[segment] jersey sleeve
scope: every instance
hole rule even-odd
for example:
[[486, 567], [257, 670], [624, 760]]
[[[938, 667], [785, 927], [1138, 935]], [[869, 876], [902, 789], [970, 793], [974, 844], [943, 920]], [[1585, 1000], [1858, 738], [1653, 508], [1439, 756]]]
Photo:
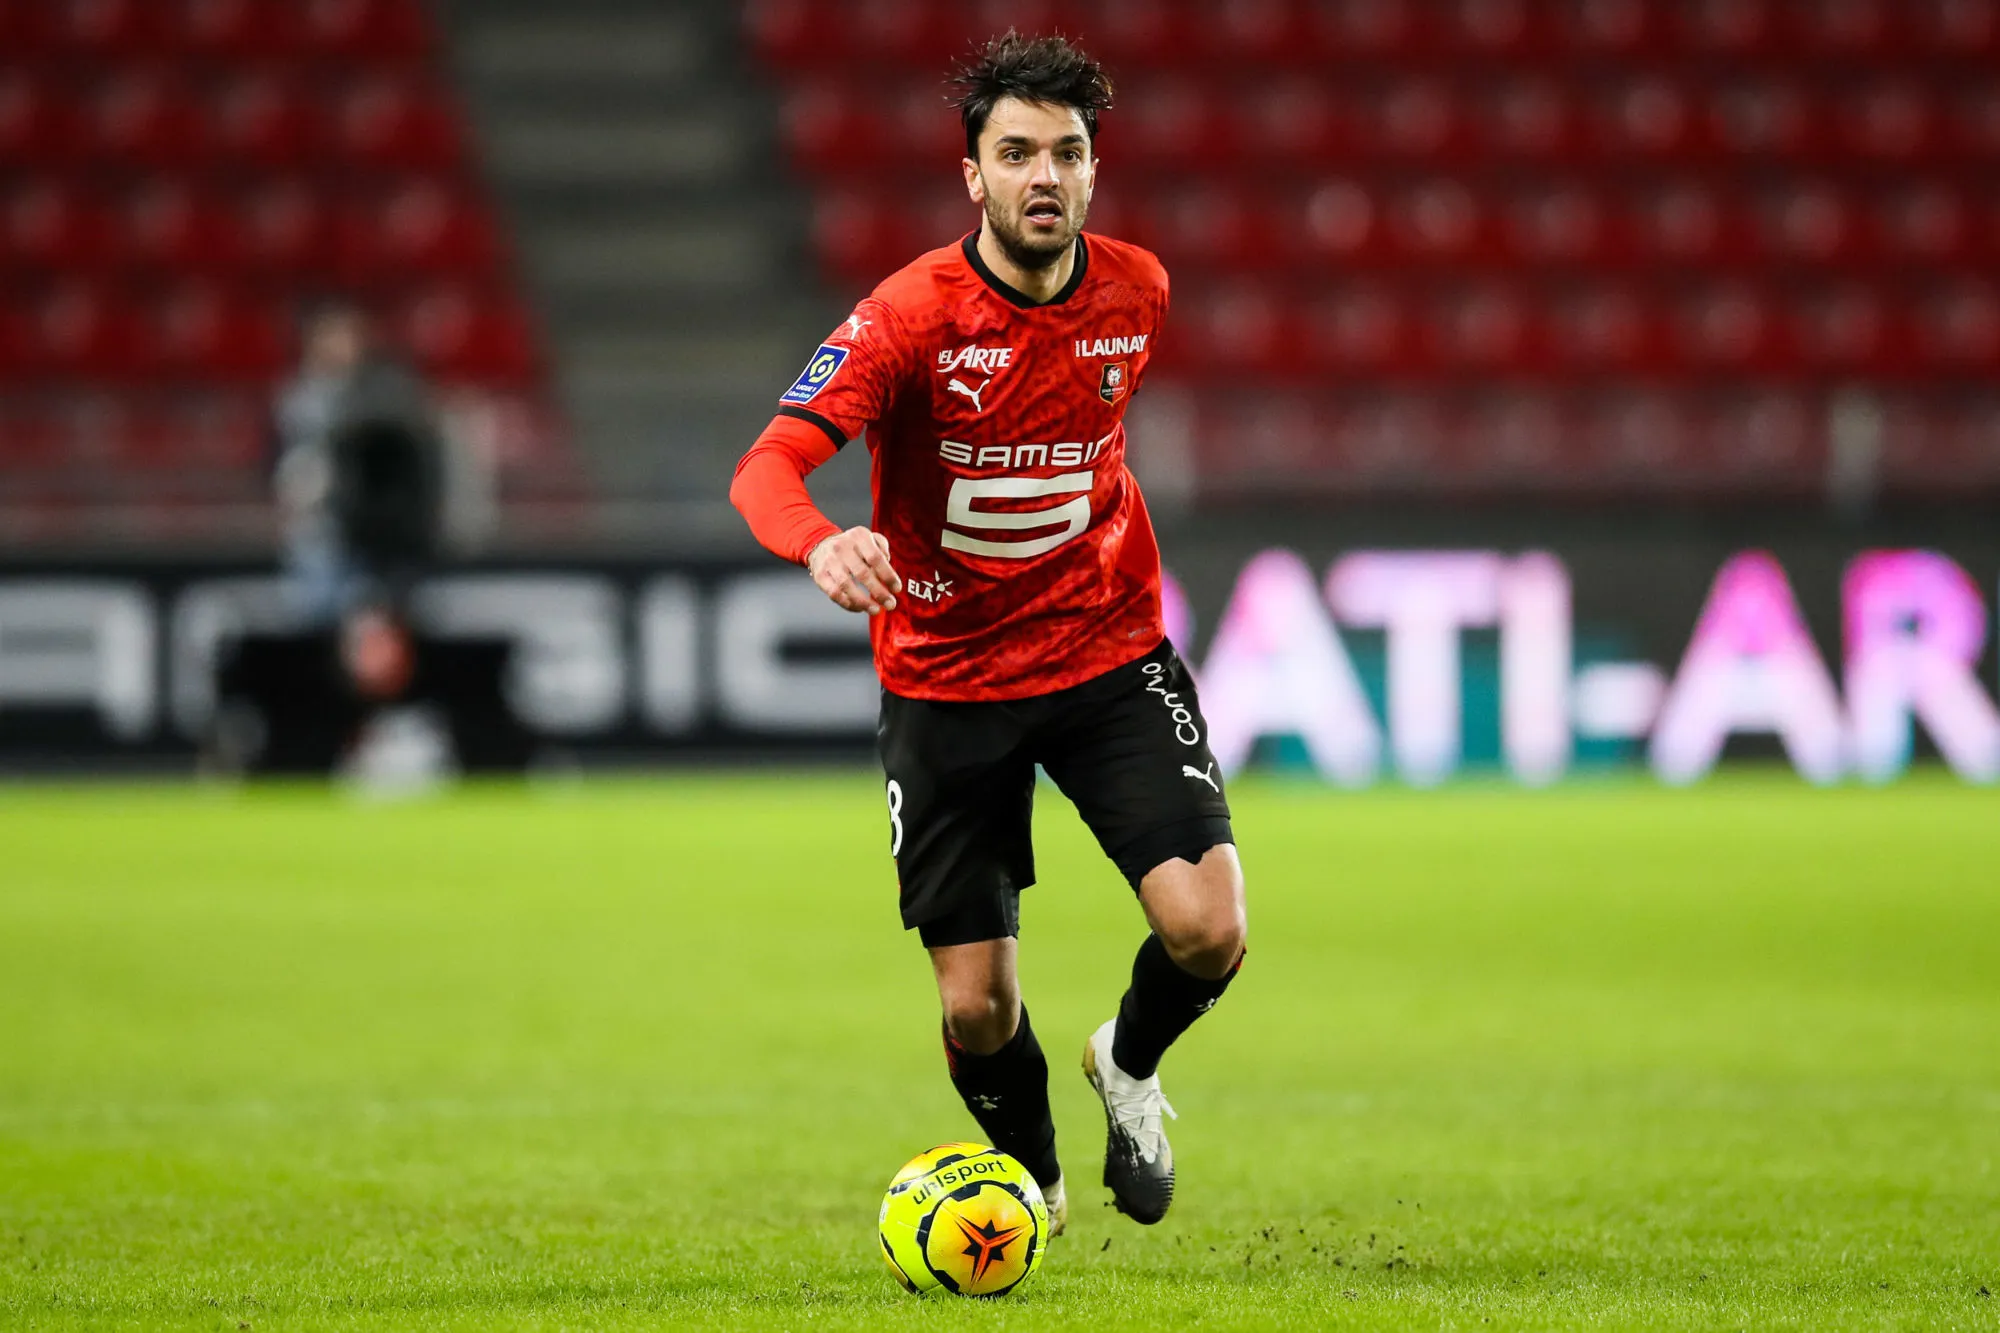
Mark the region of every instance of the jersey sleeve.
[[808, 473], [833, 457], [836, 447], [811, 425], [782, 415], [774, 419], [740, 461], [732, 481], [730, 498], [762, 545], [779, 556], [802, 566], [817, 543], [840, 531], [812, 502], [804, 480]]
[[796, 381], [779, 398], [779, 414], [815, 423], [838, 448], [887, 413], [915, 363], [915, 351], [894, 308], [876, 296], [863, 301], [815, 351]]

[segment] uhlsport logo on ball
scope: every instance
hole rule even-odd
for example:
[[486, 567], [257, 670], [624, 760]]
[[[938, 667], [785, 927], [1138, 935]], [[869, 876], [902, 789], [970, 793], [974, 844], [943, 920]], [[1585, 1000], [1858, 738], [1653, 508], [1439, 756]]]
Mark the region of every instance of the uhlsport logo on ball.
[[884, 1256], [898, 1281], [908, 1290], [921, 1293], [941, 1289], [961, 1296], [996, 1297], [1016, 1289], [1042, 1262], [1050, 1225], [1046, 1205], [1036, 1181], [1015, 1158], [976, 1143], [946, 1143], [918, 1155], [897, 1172], [881, 1204], [879, 1234]]

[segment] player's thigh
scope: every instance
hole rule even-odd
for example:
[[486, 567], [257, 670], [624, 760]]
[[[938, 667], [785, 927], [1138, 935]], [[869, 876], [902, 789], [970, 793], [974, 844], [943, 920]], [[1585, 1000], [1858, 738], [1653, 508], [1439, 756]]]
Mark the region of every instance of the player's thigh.
[[1222, 774], [1208, 744], [1207, 729], [1192, 678], [1168, 642], [1144, 657], [1068, 692], [1037, 738], [1037, 753], [1051, 777], [1076, 806], [1104, 850], [1136, 890], [1155, 867], [1175, 859], [1197, 864], [1209, 848], [1235, 842]]
[[890, 819], [891, 853], [896, 863], [904, 925], [924, 928], [925, 946], [953, 945], [1014, 934], [1015, 895], [1034, 880], [1034, 867], [1030, 835], [1034, 776], [1019, 727], [1004, 706], [911, 700], [884, 692], [878, 738]]

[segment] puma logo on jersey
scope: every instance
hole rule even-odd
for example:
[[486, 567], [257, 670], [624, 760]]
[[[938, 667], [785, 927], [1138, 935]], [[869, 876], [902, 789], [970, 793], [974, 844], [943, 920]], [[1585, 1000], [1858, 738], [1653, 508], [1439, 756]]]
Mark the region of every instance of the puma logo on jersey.
[[976, 414], [984, 411], [979, 397], [993, 380], [990, 376], [975, 390], [956, 378], [949, 379], [946, 386], [948, 391], [957, 393], [972, 400]]
[[1092, 339], [1078, 339], [1075, 343], [1075, 354], [1078, 358], [1105, 356], [1126, 356], [1144, 352], [1149, 335], [1141, 334], [1132, 336]]
[[1010, 365], [1014, 349], [1010, 347], [982, 347], [974, 345], [955, 350], [946, 349], [938, 352], [938, 373], [968, 372], [989, 376]]
[[1205, 769], [1197, 769], [1190, 765], [1182, 765], [1182, 772], [1183, 776], [1200, 780], [1206, 783], [1219, 794], [1219, 787], [1213, 776], [1214, 763], [1213, 762]]
[[858, 337], [861, 330], [870, 325], [873, 321], [863, 320], [856, 313], [847, 317], [845, 321], [849, 338]]

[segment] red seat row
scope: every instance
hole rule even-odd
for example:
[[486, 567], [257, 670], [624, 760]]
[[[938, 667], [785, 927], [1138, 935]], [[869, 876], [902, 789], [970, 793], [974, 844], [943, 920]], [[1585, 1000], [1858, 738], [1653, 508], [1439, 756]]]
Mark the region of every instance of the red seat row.
[[204, 89], [167, 66], [132, 67], [96, 80], [81, 96], [71, 81], [22, 68], [0, 69], [0, 164], [38, 164], [48, 167], [100, 164], [178, 169], [248, 166], [296, 166], [316, 159], [359, 168], [450, 171], [458, 168], [466, 155], [458, 114], [443, 92], [422, 76], [374, 71], [322, 82], [270, 67], [247, 70]]
[[429, 53], [434, 39], [421, 7], [402, 0], [0, 0], [0, 54], [42, 60], [68, 56], [87, 60], [132, 56], [238, 60], [286, 59], [302, 56], [380, 61], [421, 59]]
[[1977, 62], [2000, 56], [2000, 0], [1226, 0], [837, 0], [753, 0], [746, 12], [747, 31], [762, 60], [792, 69], [908, 66], [931, 73], [970, 44], [1012, 26], [1028, 32], [1060, 30], [1078, 37], [1117, 71], [1171, 65], [1210, 69], [1240, 61], [1307, 66], [1331, 62], [1532, 60], [1565, 61], [1680, 55], [1707, 60], [1865, 61], [1908, 57]]
[[[0, 497], [13, 502], [22, 481], [69, 482], [56, 488], [72, 495], [119, 487], [118, 469], [192, 471], [211, 486], [225, 480], [222, 474], [260, 471], [272, 440], [269, 394], [255, 388], [95, 388], [0, 395]], [[511, 488], [518, 483], [545, 492], [576, 474], [568, 464], [564, 423], [537, 394], [456, 386], [437, 396], [437, 406], [454, 438], [477, 450]], [[144, 493], [147, 499], [167, 498], [156, 489], [166, 477], [147, 477]], [[260, 479], [241, 498], [258, 499], [266, 489]]]
[[[1179, 401], [1208, 494], [1257, 493], [1279, 484], [1289, 493], [1456, 492], [1526, 489], [1599, 495], [1670, 492], [1818, 496], [1826, 484], [1829, 395], [1787, 386], [1747, 382], [1700, 390], [1641, 384], [1582, 390], [1539, 386], [1456, 392], [1429, 389], [1313, 390], [1198, 395]], [[1889, 492], [1947, 488], [1961, 495], [2000, 486], [2000, 398], [1991, 394], [1890, 396], [1881, 402], [1883, 480]]]
[[[1106, 186], [1091, 204], [1091, 229], [1152, 248], [1177, 275], [1236, 270], [1326, 274], [1381, 269], [1437, 271], [1527, 268], [1540, 271], [1775, 269], [1804, 274], [1876, 270], [2000, 269], [2000, 182], [1983, 191], [1947, 178], [1909, 179], [1877, 193], [1806, 178], [1724, 190], [1686, 177], [1622, 186], [1576, 179], [1506, 184], [1446, 177], [1415, 180], [1338, 178], [1262, 188], [1233, 181], [1190, 177], [1149, 191]], [[824, 265], [846, 282], [871, 284], [926, 249], [947, 243], [977, 225], [978, 214], [959, 186], [917, 195], [869, 189], [822, 190], [815, 203], [813, 240]]]
[[[1863, 79], [1809, 81], [1793, 77], [1720, 77], [1661, 70], [1624, 71], [1615, 78], [1564, 80], [1529, 73], [1467, 80], [1418, 74], [1354, 79], [1293, 74], [1240, 85], [1168, 75], [1137, 81], [1105, 118], [1099, 153], [1118, 169], [1269, 171], [1274, 164], [1570, 162], [1613, 165], [1672, 161], [1717, 168], [1739, 159], [1760, 165], [1773, 158], [1865, 171], [1921, 163], [1976, 163], [2000, 157], [2000, 84], [1990, 72], [1940, 83], [1907, 69]], [[942, 169], [963, 155], [963, 129], [932, 78], [892, 84], [848, 74], [808, 79], [785, 92], [779, 123], [795, 168], [818, 177], [889, 167], [905, 173]]]
[[[73, 381], [263, 384], [281, 375], [293, 356], [290, 303], [226, 286], [181, 282], [154, 296], [133, 294], [107, 284], [72, 280], [27, 296], [10, 297], [0, 318], [0, 382]], [[448, 285], [424, 288], [385, 301], [385, 322], [395, 341], [409, 350], [427, 374], [440, 381], [527, 385], [537, 380], [541, 367], [533, 320], [514, 298], [485, 289]]]
[[1637, 375], [1695, 379], [1746, 375], [1833, 380], [1863, 376], [1879, 382], [1980, 382], [2000, 378], [2000, 288], [1970, 277], [1912, 290], [1853, 284], [1796, 290], [1709, 279], [1688, 290], [1643, 285], [1531, 286], [1501, 278], [1470, 284], [1362, 281], [1302, 293], [1285, 286], [1242, 281], [1182, 289], [1157, 352], [1158, 374], [1194, 381], [1509, 378], [1576, 380]]
[[204, 188], [172, 175], [141, 183], [117, 195], [60, 177], [41, 178], [10, 192], [0, 213], [0, 271], [219, 273], [365, 287], [405, 283], [410, 274], [492, 275], [504, 264], [504, 247], [491, 213], [468, 187], [418, 176], [372, 188], [329, 194], [304, 177], [282, 177], [237, 189]]
[[0, 466], [12, 482], [42, 470], [79, 472], [98, 482], [123, 470], [188, 472], [192, 470], [245, 471], [256, 469], [263, 460], [270, 428], [267, 403], [260, 392], [244, 389], [166, 392], [94, 390], [88, 394], [53, 394], [0, 398]]

